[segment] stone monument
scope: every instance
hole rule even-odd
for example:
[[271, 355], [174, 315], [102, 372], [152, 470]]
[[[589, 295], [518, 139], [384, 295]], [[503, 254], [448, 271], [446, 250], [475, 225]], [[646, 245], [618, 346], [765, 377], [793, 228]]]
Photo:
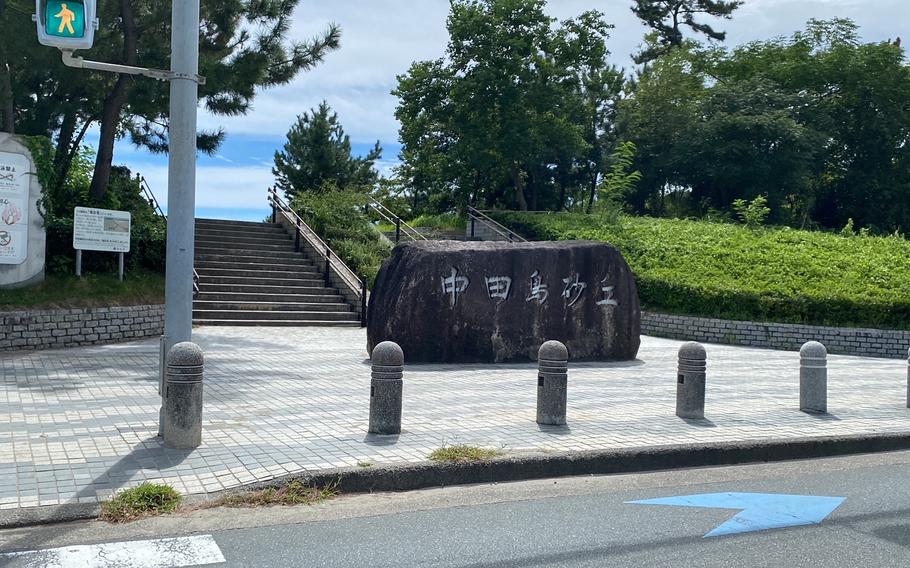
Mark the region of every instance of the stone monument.
[[0, 288], [25, 286], [40, 282], [44, 279], [46, 240], [46, 234], [43, 217], [38, 208], [43, 191], [36, 174], [37, 169], [27, 148], [14, 136], [0, 132]]
[[570, 360], [634, 360], [640, 345], [640, 304], [634, 277], [626, 261], [616, 249], [607, 243], [583, 241], [517, 243], [487, 242], [425, 241], [398, 245], [380, 269], [370, 300], [368, 315], [368, 349], [384, 341], [393, 341], [403, 348], [407, 362], [500, 362], [537, 360], [539, 347], [547, 340], [558, 340], [567, 346]]

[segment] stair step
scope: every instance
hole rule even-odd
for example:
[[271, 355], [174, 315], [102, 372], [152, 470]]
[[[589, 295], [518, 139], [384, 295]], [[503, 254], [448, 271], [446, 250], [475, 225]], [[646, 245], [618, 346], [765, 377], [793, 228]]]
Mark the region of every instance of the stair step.
[[219, 227], [254, 227], [279, 228], [282, 226], [277, 223], [271, 223], [251, 221], [224, 220], [219, 219], [196, 218], [195, 221], [196, 226]]
[[274, 243], [276, 244], [253, 242], [235, 242], [216, 240], [197, 240], [195, 242], [196, 247], [206, 250], [221, 250], [234, 251], [241, 250], [264, 251], [274, 251], [293, 252], [293, 244], [290, 240], [285, 243]]
[[201, 277], [209, 276], [214, 277], [251, 278], [260, 278], [281, 279], [290, 280], [302, 278], [314, 278], [313, 270], [309, 270], [305, 267], [291, 268], [284, 270], [268, 270], [229, 268], [211, 268], [199, 266], [197, 271]]
[[206, 301], [228, 303], [266, 302], [275, 303], [295, 303], [300, 302], [308, 304], [321, 303], [341, 303], [348, 307], [341, 295], [329, 293], [322, 294], [316, 293], [303, 294], [299, 293], [286, 294], [276, 293], [272, 294], [251, 292], [228, 292], [210, 291], [208, 287], [202, 287], [196, 301]]
[[263, 321], [282, 320], [334, 321], [359, 321], [359, 316], [352, 311], [342, 312], [288, 311], [267, 311], [257, 310], [253, 311], [241, 310], [220, 310], [198, 309], [193, 308], [193, 318], [203, 320], [221, 319], [228, 320], [259, 320]]
[[360, 321], [325, 321], [303, 320], [240, 320], [218, 319], [194, 319], [193, 324], [199, 326], [223, 326], [246, 327], [356, 327], [360, 327]]
[[240, 286], [293, 288], [320, 289], [335, 289], [332, 287], [327, 287], [323, 278], [317, 280], [310, 278], [278, 278], [264, 277], [260, 278], [225, 276], [218, 276], [208, 275], [204, 277], [200, 274], [200, 284], [203, 286], [209, 285], [222, 286]]
[[256, 256], [261, 258], [266, 257], [290, 255], [299, 255], [299, 253], [294, 253], [292, 245], [288, 245], [282, 248], [269, 249], [263, 249], [255, 247], [251, 248], [238, 248], [222, 245], [216, 246], [209, 244], [201, 246], [197, 243], [195, 249], [196, 255], [216, 255], [239, 256]]
[[314, 275], [314, 277], [322, 277], [322, 272], [317, 270], [312, 264], [308, 264], [303, 262], [299, 263], [280, 262], [271, 259], [265, 260], [241, 262], [221, 261], [206, 260], [196, 260], [195, 265], [196, 269], [213, 269], [258, 271], [291, 271], [299, 274], [306, 273]]
[[221, 263], [226, 262], [248, 264], [252, 264], [265, 262], [272, 263], [314, 266], [312, 261], [298, 253], [293, 253], [281, 254], [271, 253], [264, 255], [228, 255], [206, 254], [197, 252], [195, 260], [197, 264], [204, 262], [210, 262]]
[[254, 280], [249, 278], [227, 278], [223, 276], [215, 276], [204, 280], [200, 279], [199, 288], [203, 293], [211, 292], [221, 294], [227, 293], [248, 294], [292, 294], [296, 295], [307, 294], [337, 294], [334, 288], [327, 288], [324, 281], [320, 279], [317, 286], [305, 286], [295, 280], [288, 284], [285, 280], [269, 278], [259, 278]]
[[207, 224], [199, 224], [197, 223], [194, 230], [198, 233], [250, 234], [261, 235], [287, 235], [287, 232], [283, 226], [279, 225], [230, 226], [215, 225]]
[[194, 310], [209, 311], [254, 311], [277, 312], [333, 312], [348, 313], [352, 311], [350, 306], [344, 302], [330, 303], [284, 302], [246, 301], [212, 301], [204, 299], [196, 299], [193, 304]]
[[197, 238], [205, 236], [212, 238], [230, 237], [231, 238], [242, 238], [247, 237], [261, 239], [279, 239], [288, 240], [292, 237], [282, 227], [257, 229], [216, 229], [204, 227], [197, 227], [194, 234]]

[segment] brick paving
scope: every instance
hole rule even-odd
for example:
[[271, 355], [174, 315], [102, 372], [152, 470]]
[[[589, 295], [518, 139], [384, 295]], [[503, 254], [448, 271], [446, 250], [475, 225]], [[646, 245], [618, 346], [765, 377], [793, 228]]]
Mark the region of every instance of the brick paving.
[[568, 428], [540, 428], [535, 424], [536, 366], [532, 364], [487, 366], [420, 365], [406, 368], [402, 436], [387, 438], [367, 436], [369, 373], [364, 332], [359, 329], [301, 328], [198, 328], [195, 339], [207, 351], [203, 447], [191, 452], [164, 449], [156, 436], [159, 402], [157, 395], [157, 341], [0, 356], [0, 509], [98, 501], [144, 480], [166, 481], [185, 493], [212, 492], [291, 473], [337, 467], [423, 461], [431, 451], [445, 444], [464, 443], [503, 449], [508, 452], [538, 452], [639, 447], [681, 443], [755, 440], [910, 431], [910, 409], [906, 408], [907, 365], [903, 361], [832, 356], [829, 362], [829, 416], [811, 416], [798, 411], [798, 353], [709, 345], [707, 422], [689, 423], [674, 417], [677, 342], [645, 337], [638, 361], [612, 364], [575, 364], [570, 368]]

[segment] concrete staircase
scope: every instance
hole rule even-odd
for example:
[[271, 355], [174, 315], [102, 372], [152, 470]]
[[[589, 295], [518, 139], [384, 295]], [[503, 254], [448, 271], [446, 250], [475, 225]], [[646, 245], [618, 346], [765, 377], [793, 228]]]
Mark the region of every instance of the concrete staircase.
[[193, 302], [193, 319], [195, 325], [249, 326], [360, 326], [358, 316], [336, 289], [326, 287], [322, 272], [304, 254], [295, 252], [293, 239], [278, 224], [201, 219], [196, 219], [195, 265], [200, 279], [200, 292]]

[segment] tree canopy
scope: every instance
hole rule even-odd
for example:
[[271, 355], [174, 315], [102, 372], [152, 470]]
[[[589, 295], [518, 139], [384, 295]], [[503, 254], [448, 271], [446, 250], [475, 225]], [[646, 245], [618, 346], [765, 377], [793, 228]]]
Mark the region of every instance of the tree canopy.
[[300, 116], [287, 134], [287, 141], [282, 150], [275, 153], [275, 164], [273, 172], [277, 180], [277, 187], [283, 190], [289, 199], [307, 192], [318, 192], [327, 187], [361, 189], [370, 190], [380, 177], [374, 163], [382, 157], [382, 149], [378, 141], [374, 147], [365, 157], [353, 157], [350, 137], [345, 134], [337, 114], [331, 111], [328, 103], [324, 102], [308, 113]]
[[412, 190], [414, 206], [436, 212], [473, 205], [514, 207], [519, 209], [558, 208], [592, 201], [613, 142], [613, 113], [623, 82], [622, 73], [608, 63], [605, 43], [611, 28], [597, 11], [586, 12], [573, 19], [558, 23], [544, 13], [545, 0], [453, 0], [447, 24], [450, 39], [444, 59], [417, 62], [402, 76], [394, 93], [400, 100], [395, 114], [401, 123], [400, 136], [403, 147], [398, 177]]
[[814, 224], [831, 228], [842, 228], [849, 220], [881, 232], [910, 227], [910, 163], [908, 159], [910, 136], [910, 73], [901, 48], [888, 42], [860, 44], [855, 24], [846, 20], [810, 21], [806, 28], [790, 37], [751, 43], [735, 49], [706, 49], [690, 41], [642, 71], [635, 90], [621, 103], [621, 135], [638, 146], [636, 166], [644, 174], [631, 203], [639, 213], [668, 214], [665, 198], [670, 194], [685, 201], [680, 212], [703, 213], [710, 209], [729, 211], [734, 199], [766, 196], [773, 221], [801, 226]]
[[632, 11], [642, 22], [656, 33], [657, 42], [647, 47], [635, 57], [636, 63], [647, 63], [683, 44], [682, 26], [687, 26], [694, 32], [699, 33], [713, 40], [724, 41], [727, 32], [716, 30], [710, 25], [695, 19], [707, 16], [729, 19], [737, 8], [743, 4], [744, 0], [634, 0]]

